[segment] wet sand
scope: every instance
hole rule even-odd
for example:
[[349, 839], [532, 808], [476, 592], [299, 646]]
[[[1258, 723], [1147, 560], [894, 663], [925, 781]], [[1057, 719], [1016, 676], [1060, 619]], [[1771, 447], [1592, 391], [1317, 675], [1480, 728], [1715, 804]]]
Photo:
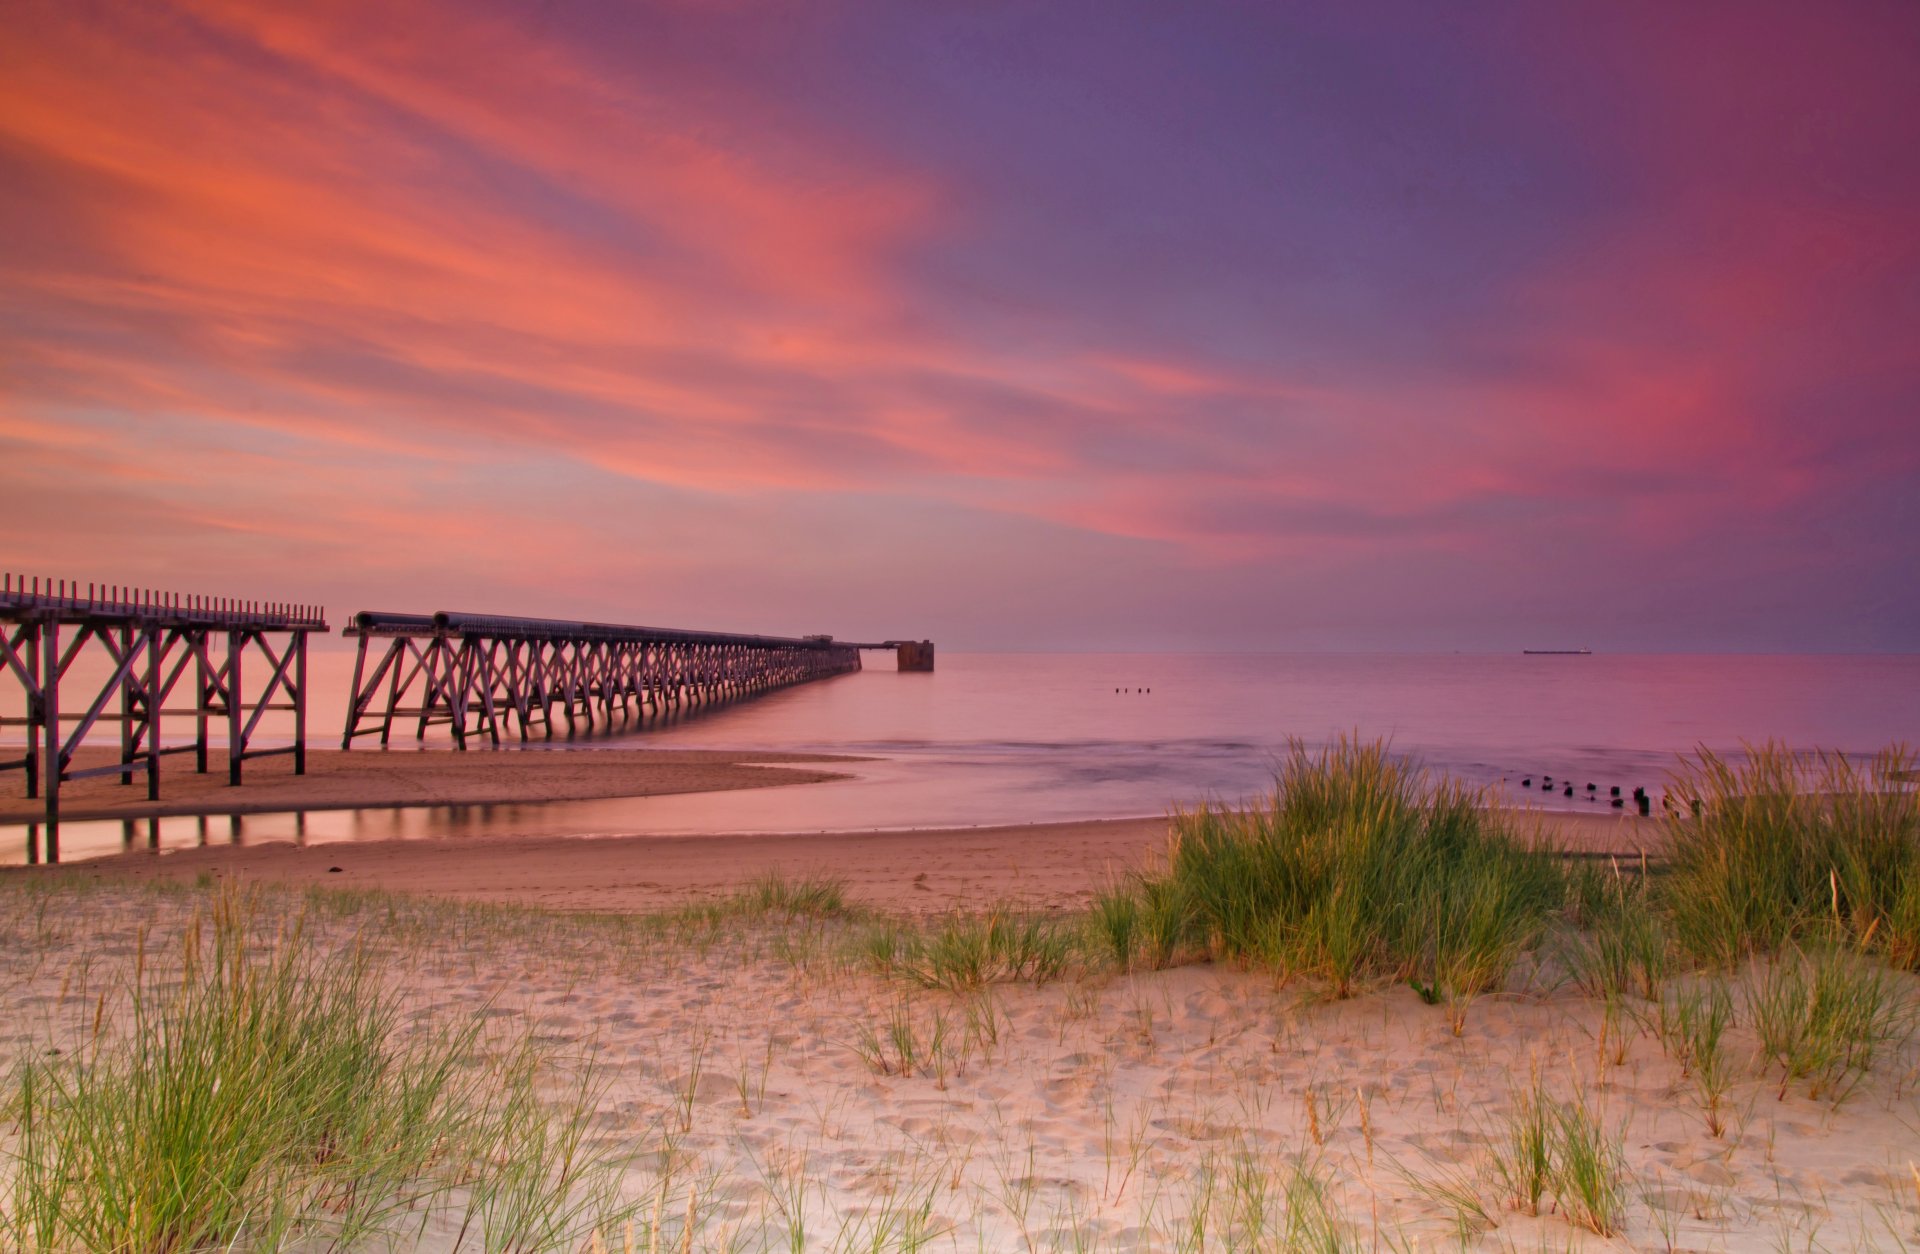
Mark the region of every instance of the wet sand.
[[[225, 752], [211, 754], [209, 774], [195, 773], [190, 754], [163, 757], [160, 801], [148, 802], [144, 772], [136, 770], [132, 785], [123, 785], [117, 774], [78, 780], [62, 786], [62, 818], [68, 821], [323, 810], [584, 800], [730, 790], [818, 782], [847, 777], [829, 765], [858, 759], [812, 754], [616, 749], [597, 750], [351, 751], [308, 749], [306, 775], [294, 775], [290, 755], [245, 762], [242, 786], [229, 785]], [[23, 798], [19, 775], [0, 777], [9, 794], [0, 803], [0, 823], [35, 823], [44, 817], [43, 802]], [[103, 749], [83, 749], [76, 766], [112, 765], [118, 755]]]

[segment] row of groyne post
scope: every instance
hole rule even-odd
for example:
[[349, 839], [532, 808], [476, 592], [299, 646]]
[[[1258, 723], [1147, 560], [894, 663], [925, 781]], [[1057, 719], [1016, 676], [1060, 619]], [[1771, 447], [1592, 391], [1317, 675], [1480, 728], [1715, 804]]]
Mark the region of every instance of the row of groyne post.
[[[22, 771], [27, 799], [40, 799], [44, 821], [28, 826], [28, 862], [58, 861], [62, 785], [91, 777], [117, 776], [124, 786], [144, 781], [148, 801], [160, 800], [163, 758], [191, 753], [197, 773], [210, 773], [214, 749], [224, 748], [229, 785], [241, 785], [246, 761], [290, 755], [295, 775], [306, 774], [308, 735], [308, 640], [330, 630], [323, 607], [0, 574], [0, 671], [19, 693], [0, 710], [0, 773]], [[637, 713], [686, 712], [860, 669], [862, 650], [896, 650], [901, 670], [932, 670], [934, 645], [927, 641], [845, 642], [823, 635], [793, 638], [447, 612], [422, 615], [366, 611], [355, 616], [346, 634], [359, 638], [342, 747], [371, 734], [387, 745], [396, 725], [411, 725], [416, 740], [443, 724], [462, 750], [476, 736], [488, 743], [596, 731]], [[77, 755], [89, 736], [106, 726], [118, 728], [118, 752], [110, 762], [82, 764]], [[291, 714], [293, 743], [255, 744], [264, 717], [273, 710]], [[191, 724], [191, 741], [179, 737], [182, 724]]]

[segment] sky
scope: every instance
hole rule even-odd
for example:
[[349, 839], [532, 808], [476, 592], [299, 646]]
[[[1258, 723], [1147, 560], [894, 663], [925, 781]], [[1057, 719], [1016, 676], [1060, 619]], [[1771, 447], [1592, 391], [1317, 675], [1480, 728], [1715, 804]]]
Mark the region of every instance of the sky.
[[337, 625], [356, 609], [484, 611], [723, 630], [931, 638], [954, 650], [1323, 650], [1920, 651], [1920, 5], [1888, 3], [1298, 4], [617, 2], [613, 0], [11, 0], [0, 50], [0, 569], [324, 605]]

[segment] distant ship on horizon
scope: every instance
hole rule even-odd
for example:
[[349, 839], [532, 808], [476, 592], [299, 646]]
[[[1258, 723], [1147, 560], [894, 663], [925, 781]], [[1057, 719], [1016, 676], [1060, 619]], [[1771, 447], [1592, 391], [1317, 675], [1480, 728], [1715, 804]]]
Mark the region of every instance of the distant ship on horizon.
[[1521, 651], [1526, 655], [1571, 655], [1584, 656], [1591, 655], [1592, 649], [1585, 647], [1570, 649], [1536, 649], [1528, 648]]

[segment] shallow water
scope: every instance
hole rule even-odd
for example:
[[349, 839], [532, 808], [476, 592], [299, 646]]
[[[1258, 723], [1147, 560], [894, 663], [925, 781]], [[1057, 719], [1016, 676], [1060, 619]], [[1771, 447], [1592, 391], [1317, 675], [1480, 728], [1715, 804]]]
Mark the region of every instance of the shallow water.
[[[1384, 739], [1435, 768], [1546, 807], [1608, 813], [1608, 789], [1658, 788], [1677, 755], [1703, 745], [1725, 753], [1770, 736], [1797, 745], [1868, 753], [1896, 741], [1920, 742], [1920, 656], [1130, 655], [941, 655], [934, 674], [896, 674], [882, 654], [875, 669], [785, 690], [674, 723], [539, 747], [573, 751], [632, 746], [823, 751], [870, 758], [847, 766], [855, 780], [802, 787], [592, 802], [254, 816], [235, 821], [162, 820], [161, 846], [228, 840], [410, 838], [470, 834], [664, 834], [931, 827], [1152, 814], [1210, 799], [1235, 801], [1264, 791], [1291, 736], [1318, 744], [1343, 731]], [[330, 745], [345, 703], [350, 657], [320, 652], [314, 662], [314, 743]], [[117, 823], [64, 824], [63, 849], [68, 858], [115, 851], [151, 837], [146, 822], [130, 830]], [[1551, 794], [1537, 787], [1546, 774], [1558, 781]], [[1575, 798], [1563, 796], [1558, 780], [1575, 784]]]

